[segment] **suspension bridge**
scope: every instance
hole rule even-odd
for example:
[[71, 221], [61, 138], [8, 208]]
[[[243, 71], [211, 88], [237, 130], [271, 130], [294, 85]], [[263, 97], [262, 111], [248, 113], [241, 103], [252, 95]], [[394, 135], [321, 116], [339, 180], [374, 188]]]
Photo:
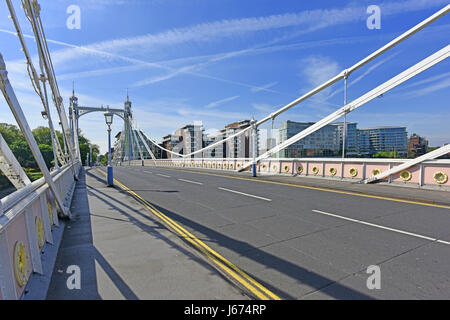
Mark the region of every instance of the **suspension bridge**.
[[[0, 299], [259, 299], [268, 300], [291, 299], [446, 299], [450, 297], [450, 274], [448, 267], [450, 256], [450, 180], [450, 160], [438, 158], [450, 152], [450, 143], [414, 159], [327, 158], [277, 158], [278, 153], [339, 119], [344, 118], [343, 151], [345, 147], [346, 115], [430, 68], [436, 68], [450, 56], [449, 44], [352, 101], [347, 101], [347, 82], [353, 73], [440, 19], [447, 19], [448, 5], [329, 80], [260, 120], [252, 119], [244, 129], [189, 151], [179, 146], [164, 146], [142, 130], [133, 115], [132, 104], [128, 94], [123, 106], [83, 106], [73, 90], [67, 114], [58, 85], [40, 14], [41, 7], [36, 0], [23, 0], [23, 9], [33, 31], [39, 64], [35, 67], [11, 1], [5, 0], [24, 55], [31, 84], [41, 101], [52, 139], [54, 167], [49, 171], [8, 76], [8, 66], [0, 54], [0, 89], [44, 177], [32, 182], [0, 133], [0, 169], [16, 190], [0, 200]], [[260, 154], [257, 149], [258, 127], [343, 80], [345, 96], [342, 107], [281, 143]], [[94, 112], [115, 116], [123, 120], [123, 128], [117, 140], [107, 168], [82, 162], [79, 143], [79, 121], [82, 116]], [[219, 148], [247, 134], [251, 157], [211, 157], [211, 150]], [[378, 266], [381, 272], [382, 288], [371, 289], [367, 283], [369, 266]], [[63, 145], [57, 138], [54, 121], [58, 122], [62, 131]], [[171, 155], [164, 159], [155, 157], [155, 150]]]

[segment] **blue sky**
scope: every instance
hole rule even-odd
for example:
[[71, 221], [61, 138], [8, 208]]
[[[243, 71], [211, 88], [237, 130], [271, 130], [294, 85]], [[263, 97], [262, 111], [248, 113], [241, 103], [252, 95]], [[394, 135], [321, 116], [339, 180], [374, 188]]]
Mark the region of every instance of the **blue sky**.
[[[355, 63], [446, 5], [446, 0], [372, 1], [193, 0], [40, 0], [42, 17], [59, 85], [67, 108], [73, 80], [80, 105], [93, 106], [107, 105], [121, 109], [128, 87], [136, 121], [147, 134], [157, 140], [185, 124], [201, 119], [207, 132], [212, 132], [235, 120], [263, 117]], [[381, 125], [406, 125], [409, 133], [425, 135], [433, 146], [450, 142], [450, 136], [447, 123], [450, 118], [450, 62], [445, 61], [347, 116], [348, 120], [358, 122], [360, 128]], [[450, 16], [446, 16], [356, 72], [349, 77], [348, 99], [353, 100], [448, 44]], [[30, 85], [18, 39], [10, 33], [14, 28], [4, 1], [0, 5], [0, 50], [6, 62], [12, 84], [32, 127], [46, 124], [40, 115], [42, 107]], [[343, 82], [339, 82], [307, 102], [298, 105], [275, 120], [274, 129], [287, 119], [298, 121], [316, 121], [343, 105]], [[80, 126], [87, 137], [106, 151], [106, 127], [102, 114], [96, 113], [81, 117]], [[381, 9], [381, 30], [369, 30], [366, 25], [367, 5], [378, 4]], [[71, 30], [66, 27], [67, 7], [74, 4], [81, 8], [81, 30]], [[16, 123], [2, 97], [0, 103], [0, 122]], [[31, 34], [30, 27], [17, 0], [13, 0], [24, 34]], [[27, 38], [27, 44], [32, 56], [36, 55], [35, 42]], [[123, 123], [116, 117], [112, 133], [120, 131]]]

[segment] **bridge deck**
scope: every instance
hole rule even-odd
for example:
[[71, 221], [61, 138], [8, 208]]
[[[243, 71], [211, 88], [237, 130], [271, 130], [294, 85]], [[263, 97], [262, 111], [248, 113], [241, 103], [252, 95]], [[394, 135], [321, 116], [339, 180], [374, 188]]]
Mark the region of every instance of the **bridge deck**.
[[[105, 187], [104, 177], [95, 170], [83, 171], [77, 185], [71, 208], [75, 218], [67, 223], [63, 238], [56, 262], [47, 298], [52, 299], [230, 299], [247, 299], [245, 295], [221, 275], [177, 237], [145, 212], [138, 203], [119, 190]], [[66, 272], [69, 265], [78, 265], [81, 270], [81, 290], [68, 290], [66, 283], [69, 276]]]
[[[259, 285], [279, 297], [287, 299], [441, 299], [450, 297], [450, 272], [447, 266], [450, 262], [450, 209], [447, 193], [388, 186], [370, 186], [372, 195], [357, 194], [359, 185], [335, 183], [334, 188], [327, 190], [311, 186], [289, 185], [291, 177], [249, 179], [220, 172], [170, 169], [150, 167], [114, 167], [115, 178], [124, 185], [117, 184], [115, 189], [104, 188], [104, 175], [90, 169], [87, 179], [87, 195], [91, 213], [79, 216], [67, 230], [48, 298], [59, 297], [75, 298], [84, 293], [67, 292], [64, 282], [68, 275], [57, 272], [69, 264], [84, 264], [92, 286], [85, 298], [113, 297], [140, 298], [182, 298], [182, 290], [171, 291], [174, 275], [184, 275], [184, 279], [174, 282], [193, 281], [198, 289], [196, 297], [240, 298], [239, 294], [213, 271], [204, 266], [204, 259], [195, 260], [188, 246], [166, 230], [167, 223], [162, 224], [152, 219], [160, 214], [194, 238], [247, 274]], [[368, 290], [366, 283], [368, 277], [367, 268], [372, 265], [380, 266], [381, 273], [381, 290]], [[175, 272], [168, 271], [186, 260], [193, 265], [184, 273], [175, 267]], [[126, 187], [143, 201], [141, 205], [124, 191]], [[79, 207], [80, 194], [84, 191], [78, 190], [74, 203]], [[412, 200], [418, 197], [433, 203], [416, 203]], [[398, 201], [382, 194], [404, 198]], [[181, 285], [182, 289], [189, 290], [189, 285]], [[156, 294], [163, 291], [174, 295]], [[89, 211], [78, 207], [79, 212]]]
[[[114, 174], [117, 179], [156, 207], [177, 223], [183, 226], [207, 245], [246, 272], [261, 284], [282, 298], [293, 299], [315, 299], [320, 298], [343, 299], [369, 299], [373, 298], [402, 299], [450, 298], [450, 271], [447, 267], [450, 262], [450, 209], [446, 192], [419, 190], [421, 195], [413, 193], [410, 198], [440, 195], [433, 201], [441, 203], [434, 205], [417, 204], [406, 201], [393, 201], [380, 195], [375, 197], [353, 194], [347, 191], [337, 190], [339, 183], [335, 181], [334, 190], [321, 190], [274, 183], [257, 182], [239, 177], [223, 177], [220, 172], [199, 172], [148, 167], [117, 167]], [[368, 276], [366, 272], [369, 265], [379, 265], [381, 270], [381, 290], [369, 290], [366, 285]], [[395, 195], [405, 198], [416, 189], [379, 186], [371, 186], [373, 193], [395, 189], [402, 189]]]

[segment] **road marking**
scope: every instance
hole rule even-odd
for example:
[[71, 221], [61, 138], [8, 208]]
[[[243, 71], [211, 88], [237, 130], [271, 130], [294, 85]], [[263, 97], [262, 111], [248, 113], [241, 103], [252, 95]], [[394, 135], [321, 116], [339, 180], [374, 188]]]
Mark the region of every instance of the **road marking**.
[[442, 205], [421, 201], [406, 200], [397, 198], [387, 197], [355, 192], [332, 189], [327, 188], [323, 187], [316, 187], [312, 186], [289, 183], [285, 183], [281, 182], [250, 178], [230, 176], [229, 175], [217, 174], [202, 172], [197, 172], [189, 170], [176, 169], [168, 168], [162, 168], [168, 170], [173, 170], [191, 173], [195, 174], [216, 176], [225, 178], [242, 180], [255, 182], [281, 185], [299, 188], [328, 192], [348, 195], [362, 197], [384, 200], [418, 205], [448, 209], [450, 209], [450, 206], [446, 205]]
[[[146, 207], [152, 213], [163, 221], [182, 238], [189, 242], [197, 249], [207, 256], [214, 263], [237, 282], [243, 286], [261, 300], [280, 300], [282, 299], [256, 281], [239, 268], [212, 249], [180, 225], [165, 215], [151, 204], [133, 191], [114, 178], [114, 182], [122, 189], [130, 194], [135, 199]], [[99, 171], [106, 176], [105, 172], [99, 169], [96, 169]]]
[[156, 174], [156, 175], [168, 178], [170, 178], [170, 176], [162, 174], [158, 174], [160, 173]]
[[177, 179], [177, 180], [185, 182], [199, 185], [203, 185], [204, 184], [199, 182], [183, 179]]
[[146, 173], [152, 174], [153, 173], [149, 171], [145, 171], [144, 169], [145, 174]]
[[218, 189], [234, 193], [244, 195], [246, 196], [255, 198], [271, 202], [273, 200], [266, 198], [258, 196], [245, 193], [233, 190], [220, 187], [218, 187]]
[[353, 222], [370, 226], [382, 229], [399, 233], [419, 238], [427, 240], [434, 242], [437, 242], [445, 244], [450, 245], [450, 242], [418, 234], [401, 230], [384, 226], [371, 223], [360, 220], [342, 216], [322, 211], [318, 210], [312, 210], [313, 212], [321, 214], [326, 215], [345, 220]]

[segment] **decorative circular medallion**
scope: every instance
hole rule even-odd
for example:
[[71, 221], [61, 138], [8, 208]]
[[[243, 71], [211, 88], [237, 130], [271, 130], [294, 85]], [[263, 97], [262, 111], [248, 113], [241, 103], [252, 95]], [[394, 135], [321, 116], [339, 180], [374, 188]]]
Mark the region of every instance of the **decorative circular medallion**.
[[299, 174], [303, 172], [303, 168], [300, 164], [297, 168], [297, 171]]
[[44, 229], [43, 224], [41, 217], [38, 217], [38, 215], [35, 219], [35, 229], [38, 243], [39, 249], [42, 249], [45, 243]]
[[358, 174], [358, 170], [355, 168], [351, 168], [349, 171], [351, 177], [356, 177]]
[[333, 176], [335, 176], [337, 172], [336, 168], [332, 167], [329, 169], [329, 173]]
[[373, 169], [372, 172], [372, 176], [375, 176], [381, 173], [381, 170], [377, 168], [375, 169]]
[[447, 174], [441, 171], [434, 173], [433, 179], [439, 184], [443, 184], [447, 182], [448, 181], [448, 177]]
[[28, 256], [25, 244], [20, 241], [16, 241], [14, 249], [14, 267], [15, 277], [17, 282], [20, 287], [22, 287], [27, 283], [29, 270], [28, 269]]
[[316, 167], [313, 167], [312, 171], [314, 174], [318, 174], [319, 172], [319, 168], [315, 166]]
[[287, 166], [284, 166], [284, 170], [285, 172], [289, 172], [289, 166], [285, 165]]
[[411, 172], [407, 170], [402, 170], [404, 171], [400, 172], [400, 177], [403, 181], [407, 181], [411, 180], [412, 176], [412, 173]]

